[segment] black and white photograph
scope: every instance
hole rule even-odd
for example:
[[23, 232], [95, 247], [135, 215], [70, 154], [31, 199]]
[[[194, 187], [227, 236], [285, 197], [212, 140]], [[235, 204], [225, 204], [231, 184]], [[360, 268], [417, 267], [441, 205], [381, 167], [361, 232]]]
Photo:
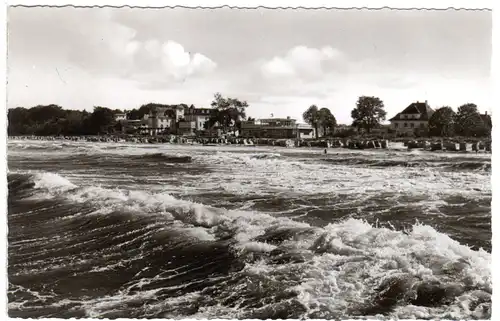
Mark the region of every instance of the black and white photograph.
[[6, 301], [9, 318], [180, 319], [411, 319], [483, 320], [492, 318], [492, 130], [493, 126], [492, 51], [492, 10], [367, 8], [198, 8], [180, 7], [42, 6], [12, 5], [7, 8], [6, 134]]

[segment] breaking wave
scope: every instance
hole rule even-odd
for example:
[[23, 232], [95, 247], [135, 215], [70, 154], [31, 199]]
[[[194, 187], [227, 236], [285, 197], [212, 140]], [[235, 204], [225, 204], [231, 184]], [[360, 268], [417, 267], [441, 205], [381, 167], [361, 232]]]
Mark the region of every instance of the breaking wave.
[[[208, 206], [162, 192], [103, 188], [98, 186], [79, 187], [60, 174], [47, 173], [9, 173], [9, 268], [18, 272], [9, 276], [10, 288], [9, 312], [12, 317], [21, 311], [35, 311], [44, 316], [115, 318], [119, 317], [142, 318], [188, 317], [195, 318], [340, 318], [348, 316], [411, 318], [484, 319], [491, 317], [491, 254], [483, 250], [475, 251], [461, 244], [430, 226], [417, 223], [407, 230], [396, 230], [369, 224], [363, 220], [347, 219], [320, 227], [257, 211], [230, 210]], [[36, 280], [44, 280], [41, 287]]]
[[250, 158], [257, 159], [276, 159], [281, 157], [281, 154], [277, 153], [259, 153], [257, 154], [252, 154], [251, 153]]
[[423, 167], [421, 168], [431, 167], [455, 170], [459, 169], [468, 170], [480, 170], [487, 171], [491, 170], [491, 161], [454, 161], [456, 160], [448, 161], [442, 159], [430, 160], [418, 160], [414, 161], [410, 160], [394, 160], [380, 159], [358, 158], [348, 158], [324, 158], [322, 161], [333, 164], [342, 165], [364, 165], [372, 167], [378, 167], [382, 168], [387, 167]]
[[60, 150], [64, 147], [63, 144], [54, 143], [52, 144], [37, 144], [22, 142], [24, 143], [16, 142], [10, 142], [9, 140], [8, 145], [9, 149], [13, 149], [16, 150], [16, 149], [23, 150], [48, 150], [46, 151], [55, 150]]
[[190, 156], [179, 156], [167, 155], [163, 153], [147, 153], [149, 154], [145, 154], [137, 156], [132, 156], [139, 159], [150, 160], [161, 161], [171, 163], [188, 163], [192, 162], [192, 157]]

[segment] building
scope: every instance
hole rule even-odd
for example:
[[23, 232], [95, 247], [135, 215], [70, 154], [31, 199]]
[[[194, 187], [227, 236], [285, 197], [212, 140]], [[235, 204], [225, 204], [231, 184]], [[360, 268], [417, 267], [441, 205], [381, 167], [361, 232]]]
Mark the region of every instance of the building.
[[153, 110], [148, 114], [144, 115], [144, 119], [146, 126], [149, 130], [151, 135], [163, 133], [166, 131], [170, 131], [175, 125], [175, 115], [170, 111], [163, 109]]
[[316, 138], [315, 134], [315, 130], [313, 129], [311, 125], [307, 124], [299, 124], [301, 123], [297, 124], [297, 136], [295, 136], [299, 139], [309, 139]]
[[200, 131], [204, 130], [205, 123], [208, 121], [214, 109], [206, 108], [195, 108], [194, 106], [190, 106], [192, 107], [187, 108], [184, 113], [184, 120], [190, 122], [194, 122], [195, 124], [195, 130]]
[[241, 137], [270, 138], [310, 138], [314, 137], [314, 130], [310, 125], [304, 124], [297, 124], [295, 119], [288, 118], [273, 118], [261, 119], [257, 121], [253, 120], [249, 121], [243, 121], [241, 124]]
[[192, 104], [189, 108], [187, 105], [181, 104], [182, 105], [162, 106], [156, 106], [151, 109], [149, 113], [144, 115], [144, 121], [146, 122], [146, 126], [152, 135], [166, 133], [172, 133], [184, 135], [193, 135], [197, 132], [203, 131], [205, 124], [209, 119], [214, 109], [208, 108], [195, 108]]
[[115, 114], [115, 121], [119, 122], [123, 121], [127, 119], [127, 114], [125, 113], [119, 113]]
[[193, 136], [195, 135], [196, 127], [196, 122], [194, 121], [189, 121], [183, 120], [178, 122], [177, 130], [177, 134], [185, 136]]
[[181, 120], [184, 119], [184, 107], [180, 105], [176, 105], [174, 106], [156, 106], [150, 110], [149, 114], [145, 114], [143, 119], [145, 122], [149, 132], [152, 135], [170, 133], [175, 133], [177, 130], [176, 124]]
[[146, 125], [145, 121], [141, 119], [137, 120], [133, 120], [125, 119], [126, 120], [121, 120], [120, 122], [122, 126], [122, 132], [127, 134], [131, 134], [140, 132], [142, 128], [144, 128]]
[[423, 102], [418, 102], [418, 101], [411, 104], [402, 111], [395, 116], [389, 120], [391, 124], [390, 128], [397, 134], [413, 134], [420, 135], [428, 133], [428, 121], [434, 112], [434, 110], [429, 106], [427, 101]]

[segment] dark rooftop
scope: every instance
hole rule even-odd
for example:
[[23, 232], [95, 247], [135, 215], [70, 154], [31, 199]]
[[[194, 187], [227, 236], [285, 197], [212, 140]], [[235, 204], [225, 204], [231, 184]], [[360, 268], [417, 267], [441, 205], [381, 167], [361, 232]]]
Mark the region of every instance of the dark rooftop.
[[397, 114], [397, 115], [390, 119], [390, 121], [395, 120], [403, 120], [401, 117], [402, 114], [419, 114], [422, 116], [418, 119], [421, 120], [427, 120], [431, 117], [434, 112], [434, 110], [429, 106], [427, 102], [415, 102], [411, 104], [401, 112]]

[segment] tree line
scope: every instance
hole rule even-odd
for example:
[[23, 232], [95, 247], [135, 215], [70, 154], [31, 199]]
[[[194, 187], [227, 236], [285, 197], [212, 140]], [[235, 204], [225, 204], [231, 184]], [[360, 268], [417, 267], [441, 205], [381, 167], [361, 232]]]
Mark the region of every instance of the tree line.
[[[122, 131], [121, 123], [116, 121], [116, 114], [124, 113], [124, 111], [100, 106], [95, 106], [92, 112], [76, 110], [66, 110], [55, 104], [49, 105], [40, 105], [30, 108], [20, 107], [8, 109], [8, 135], [14, 136], [19, 135], [53, 136], [64, 135], [68, 136], [110, 134], [117, 133]], [[235, 98], [223, 97], [220, 93], [216, 93], [211, 104], [212, 110], [206, 123], [206, 128], [217, 126], [221, 128], [226, 132], [237, 129], [241, 125], [241, 121], [246, 119], [246, 110], [248, 103]], [[145, 115], [160, 108], [175, 108], [180, 107], [184, 109], [195, 108], [195, 106], [182, 103], [171, 105], [152, 103], [147, 103], [126, 113], [128, 120], [138, 120], [143, 119]]]
[[108, 132], [114, 132], [119, 129], [115, 120], [115, 115], [120, 110], [112, 110], [105, 107], [95, 106], [93, 112], [74, 110], [66, 110], [57, 105], [52, 104], [50, 105], [41, 105], [30, 108], [19, 107], [8, 110], [8, 135], [38, 135], [42, 136], [55, 135], [93, 135]]
[[455, 136], [466, 136], [483, 137], [491, 135], [492, 123], [491, 117], [482, 117], [475, 104], [469, 103], [460, 106], [456, 113], [450, 106], [445, 106], [437, 109], [429, 119], [429, 135], [434, 136], [448, 137]]
[[[30, 108], [19, 107], [8, 110], [8, 135], [86, 135], [109, 134], [121, 132], [121, 124], [115, 120], [115, 115], [124, 111], [100, 106], [95, 106], [92, 112], [73, 110], [65, 110], [61, 106], [53, 105], [37, 106]], [[340, 133], [334, 131], [338, 125], [335, 117], [327, 107], [319, 108], [315, 105], [310, 106], [303, 114], [303, 119], [315, 129], [316, 137], [328, 135], [345, 136], [352, 136], [362, 131], [369, 133], [374, 129], [380, 127], [387, 114], [384, 108], [384, 103], [380, 98], [371, 96], [360, 96], [357, 101], [355, 108], [351, 110], [352, 123], [349, 128]], [[492, 125], [490, 117], [482, 117], [475, 104], [468, 103], [459, 107], [456, 113], [450, 106], [441, 107], [433, 113], [428, 122], [428, 136], [471, 136], [482, 137], [491, 135], [491, 129]], [[216, 93], [211, 104], [212, 111], [205, 125], [205, 129], [216, 127], [221, 128], [224, 133], [240, 129], [242, 120], [251, 120], [246, 114], [247, 102], [236, 98], [224, 97], [220, 93]], [[127, 118], [131, 120], [138, 120], [160, 107], [168, 107], [195, 108], [195, 106], [186, 104], [168, 105], [153, 103], [149, 103], [127, 112]]]
[[[387, 113], [384, 108], [384, 103], [380, 98], [371, 96], [360, 96], [357, 101], [355, 107], [351, 112], [351, 117], [353, 121], [350, 127], [340, 132], [334, 132], [337, 125], [335, 117], [328, 108], [319, 108], [315, 105], [310, 106], [303, 114], [304, 121], [312, 126], [315, 130], [317, 139], [321, 129], [324, 136], [351, 136], [361, 132], [365, 132], [369, 134], [374, 129], [381, 127], [382, 123], [386, 118]], [[450, 106], [440, 107], [433, 113], [428, 121], [428, 132], [423, 135], [446, 137], [457, 136], [480, 137], [490, 136], [492, 125], [491, 116], [483, 117], [478, 110], [477, 105], [471, 103], [467, 103], [459, 107], [456, 113]], [[389, 129], [389, 133], [394, 130]]]
[[[385, 120], [386, 114], [383, 101], [376, 97], [368, 96], [359, 97], [355, 108], [351, 111], [351, 115], [353, 122], [350, 129], [347, 129], [347, 133], [342, 133], [346, 136], [353, 135], [358, 131], [364, 130], [369, 133], [373, 129], [379, 127], [382, 121]], [[335, 129], [337, 126], [337, 122], [335, 117], [328, 108], [324, 108], [318, 109], [317, 105], [311, 105], [303, 114], [304, 121], [312, 126], [315, 130], [316, 138], [321, 137], [320, 132], [322, 132], [323, 136], [330, 135], [334, 135]]]

